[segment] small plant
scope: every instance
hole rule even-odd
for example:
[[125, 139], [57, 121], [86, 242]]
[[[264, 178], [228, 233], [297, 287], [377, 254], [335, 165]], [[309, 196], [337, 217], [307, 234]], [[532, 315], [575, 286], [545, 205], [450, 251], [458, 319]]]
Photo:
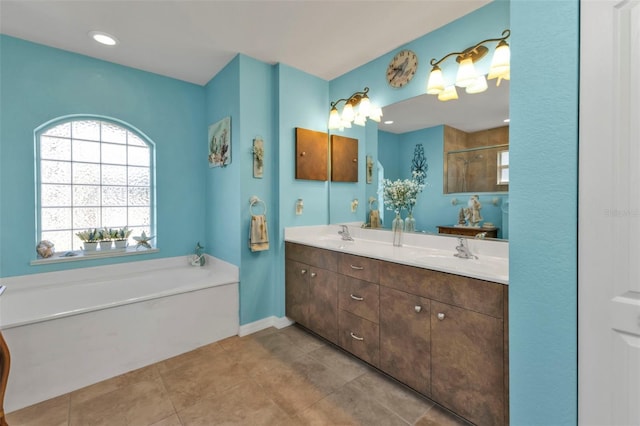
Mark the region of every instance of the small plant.
[[94, 228], [95, 229], [89, 229], [85, 231], [81, 231], [75, 234], [84, 242], [98, 242], [102, 240], [102, 232]]
[[119, 231], [111, 228], [104, 228], [104, 229], [100, 231], [101, 237], [101, 241], [111, 241], [117, 239], [117, 232]]
[[115, 231], [115, 236], [112, 238], [117, 241], [126, 241], [132, 232], [133, 231], [127, 228], [129, 227], [125, 227], [117, 230], [113, 230]]

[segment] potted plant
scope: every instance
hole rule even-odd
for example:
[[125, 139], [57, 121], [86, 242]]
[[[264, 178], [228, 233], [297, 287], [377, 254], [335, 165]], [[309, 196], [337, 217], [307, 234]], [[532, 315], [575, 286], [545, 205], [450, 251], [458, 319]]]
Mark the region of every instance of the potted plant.
[[116, 240], [117, 236], [118, 230], [110, 228], [104, 228], [100, 233], [101, 249], [112, 248], [112, 241]]
[[132, 232], [132, 230], [130, 230], [125, 226], [126, 227], [115, 230], [115, 236], [113, 237], [116, 250], [117, 249], [122, 249], [126, 248], [128, 239], [130, 235]]
[[88, 252], [97, 250], [98, 245], [102, 238], [101, 232], [95, 228], [93, 229], [89, 229], [85, 231], [81, 231], [75, 234], [77, 235], [83, 243], [83, 250]]

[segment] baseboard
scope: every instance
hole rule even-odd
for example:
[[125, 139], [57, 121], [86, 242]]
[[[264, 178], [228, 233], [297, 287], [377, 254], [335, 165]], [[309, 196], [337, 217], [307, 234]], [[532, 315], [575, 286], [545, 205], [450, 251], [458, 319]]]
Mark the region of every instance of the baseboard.
[[250, 323], [240, 326], [238, 334], [241, 337], [257, 332], [270, 327], [274, 327], [280, 329], [289, 326], [295, 322], [286, 317], [279, 318], [275, 316], [271, 316], [266, 318]]

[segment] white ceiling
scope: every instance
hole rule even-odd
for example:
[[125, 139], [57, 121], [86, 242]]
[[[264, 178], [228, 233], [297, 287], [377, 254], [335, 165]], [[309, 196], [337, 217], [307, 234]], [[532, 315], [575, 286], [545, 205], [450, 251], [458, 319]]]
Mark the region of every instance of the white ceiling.
[[[0, 0], [0, 33], [186, 81], [204, 85], [214, 76], [239, 52], [267, 63], [283, 63], [323, 79], [331, 80], [488, 3], [491, 0], [415, 0], [411, 1], [367, 0], [257, 0], [253, 1], [183, 0]], [[116, 47], [108, 47], [97, 44], [87, 36], [94, 29], [115, 35], [120, 42]]]

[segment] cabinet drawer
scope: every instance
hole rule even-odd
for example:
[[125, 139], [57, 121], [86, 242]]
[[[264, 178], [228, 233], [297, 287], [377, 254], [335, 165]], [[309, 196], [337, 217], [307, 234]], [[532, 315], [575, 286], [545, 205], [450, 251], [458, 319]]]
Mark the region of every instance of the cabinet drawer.
[[379, 277], [379, 261], [364, 257], [351, 255], [342, 253], [339, 257], [338, 264], [338, 272], [344, 275], [371, 282], [378, 283]]
[[304, 245], [287, 242], [285, 244], [285, 254], [286, 258], [331, 271], [337, 271], [337, 265], [338, 253], [332, 251]]
[[504, 314], [503, 285], [456, 275], [393, 263], [385, 262], [380, 266], [380, 284], [392, 288], [423, 297], [440, 301], [446, 303], [489, 315], [498, 318], [502, 318]]
[[339, 311], [339, 343], [341, 347], [367, 362], [377, 367], [379, 364], [379, 325], [343, 310]]
[[339, 275], [339, 280], [338, 284], [339, 292], [339, 308], [371, 321], [375, 323], [379, 323], [379, 285], [360, 280], [342, 275]]

